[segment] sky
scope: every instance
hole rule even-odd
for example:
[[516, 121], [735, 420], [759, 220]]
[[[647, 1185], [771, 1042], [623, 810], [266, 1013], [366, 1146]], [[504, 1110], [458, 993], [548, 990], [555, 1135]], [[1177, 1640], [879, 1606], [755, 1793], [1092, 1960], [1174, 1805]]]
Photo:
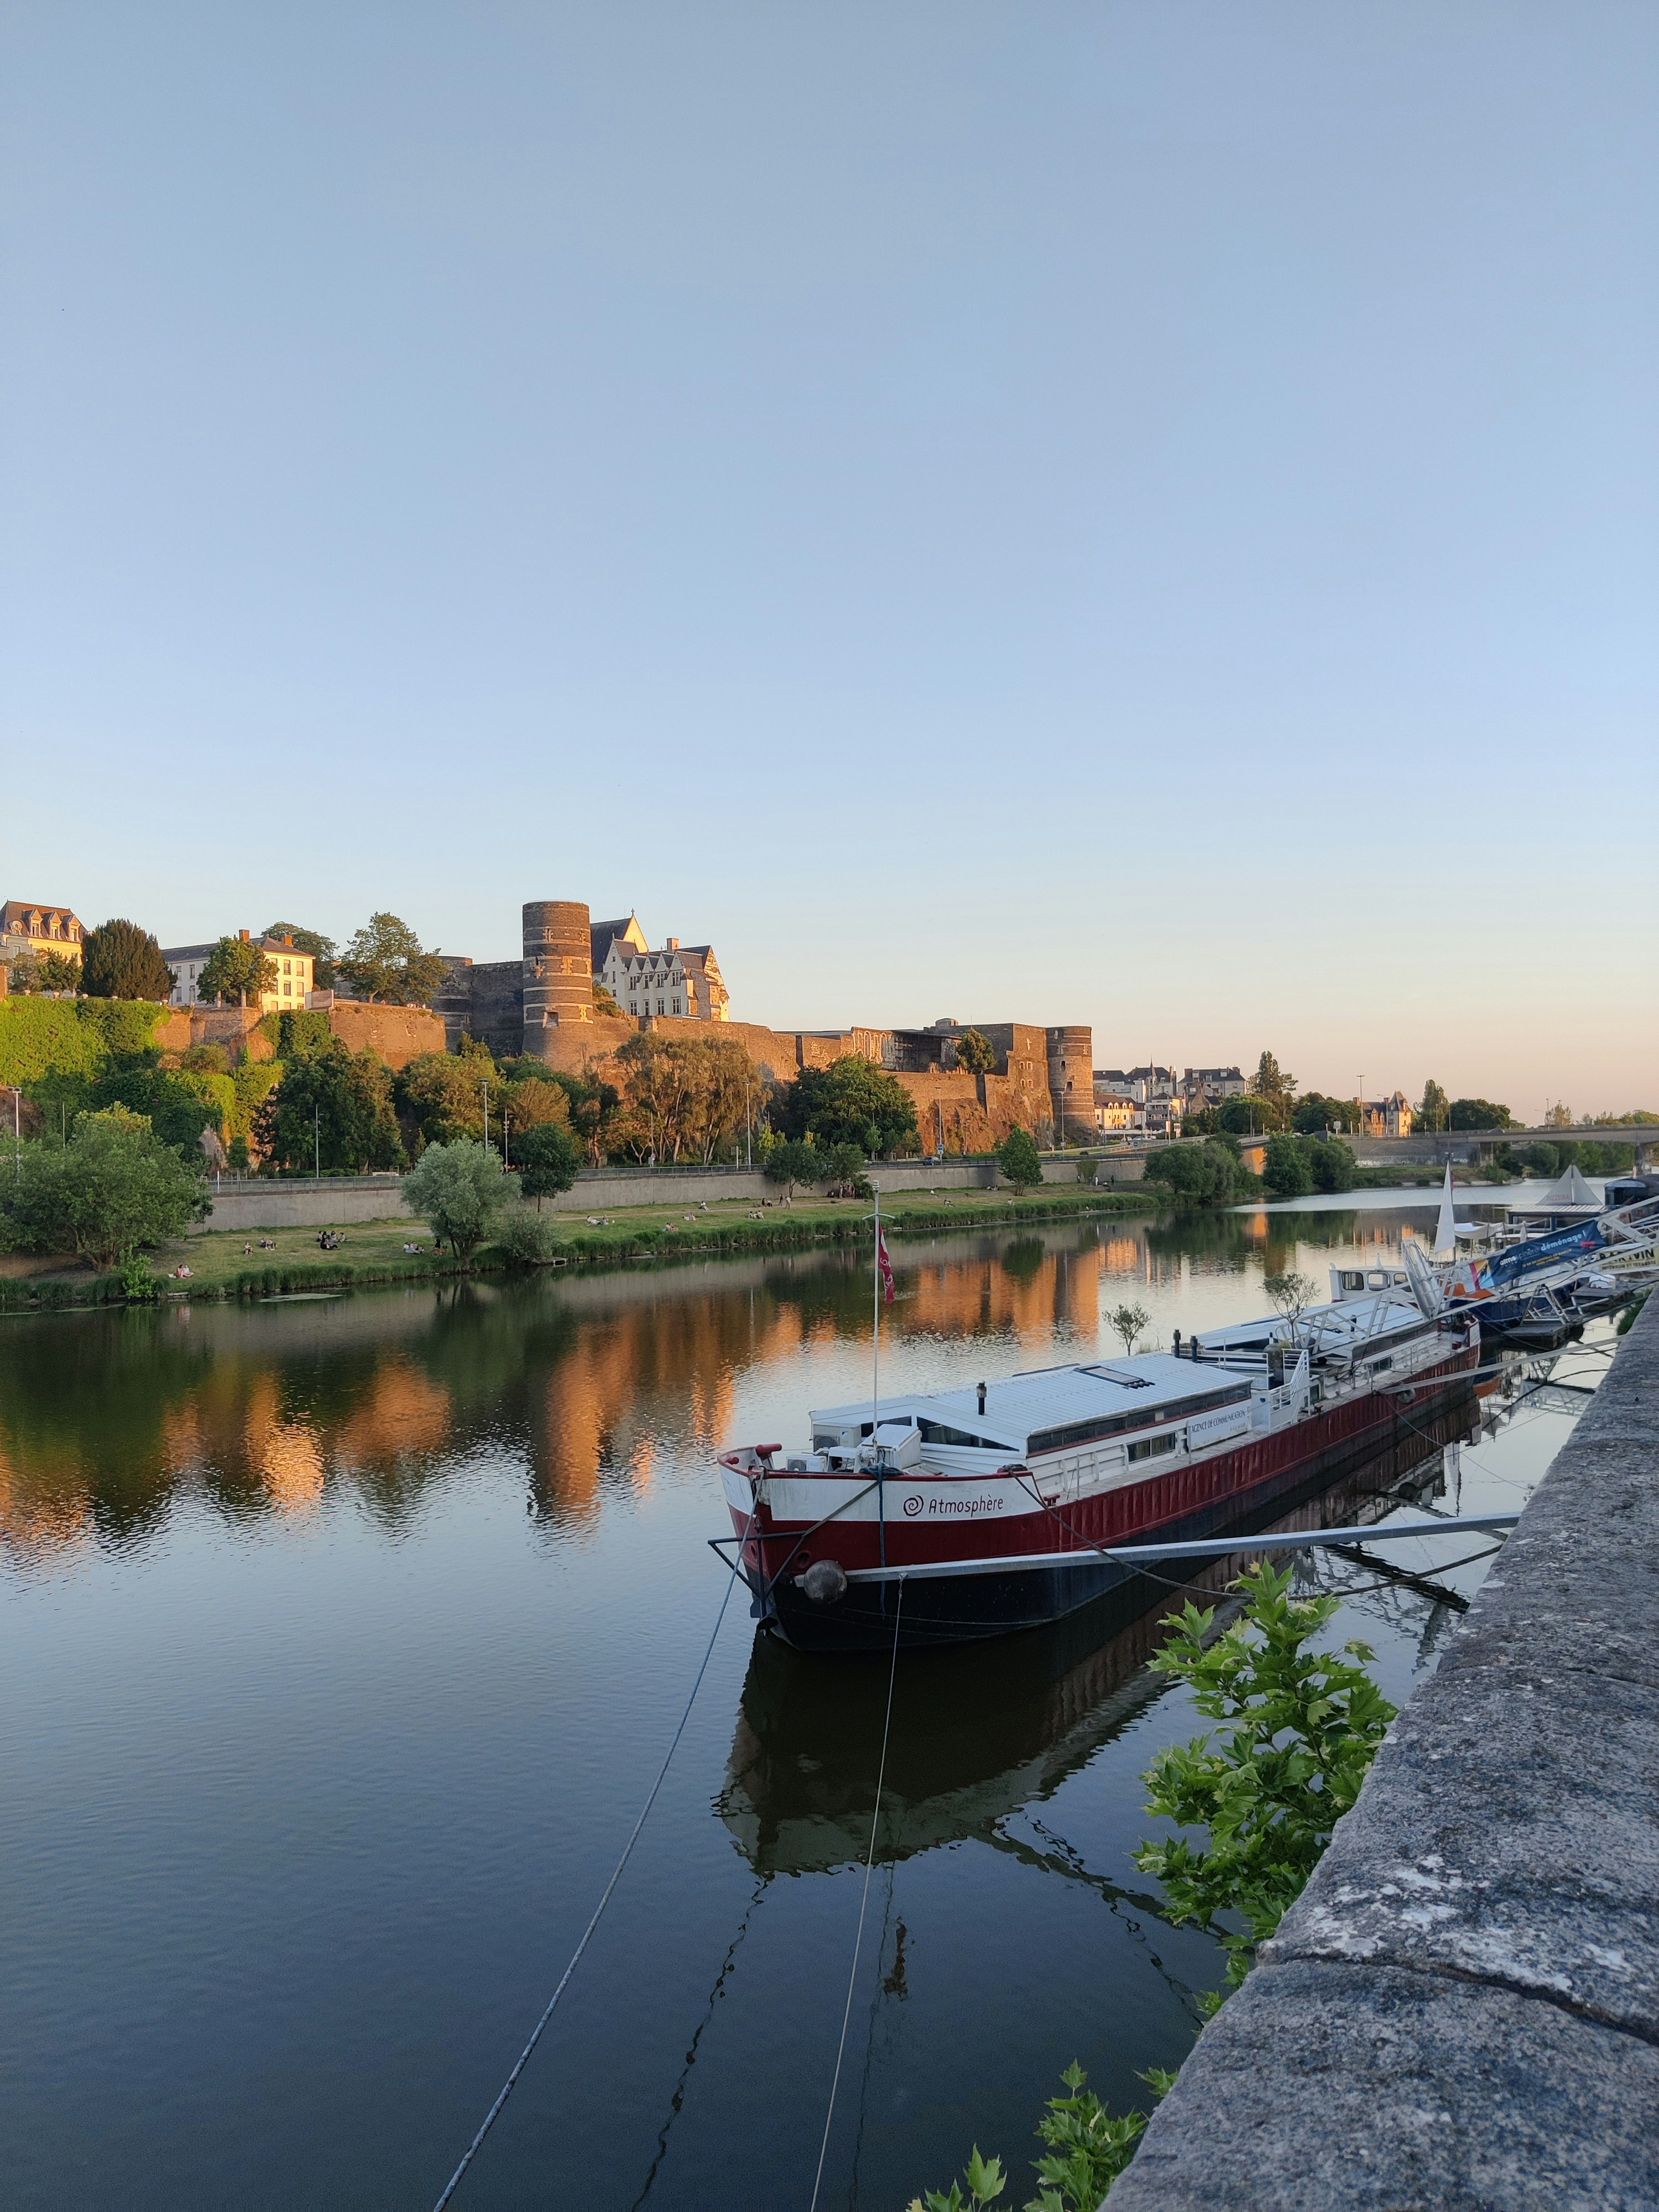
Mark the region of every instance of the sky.
[[1659, 12], [1646, 5], [936, 4], [697, 5], [11, 4], [0, 21], [0, 893], [137, 919], [169, 945], [286, 919], [341, 938], [388, 908], [444, 951], [515, 957], [524, 900], [568, 897], [717, 951], [738, 1018], [798, 1027], [976, 1019], [1091, 1022], [1097, 1063], [1252, 1064], [1266, 1047], [1309, 1088], [1484, 1095], [1526, 1115], [1659, 1107], [1656, 704], [1659, 702]]

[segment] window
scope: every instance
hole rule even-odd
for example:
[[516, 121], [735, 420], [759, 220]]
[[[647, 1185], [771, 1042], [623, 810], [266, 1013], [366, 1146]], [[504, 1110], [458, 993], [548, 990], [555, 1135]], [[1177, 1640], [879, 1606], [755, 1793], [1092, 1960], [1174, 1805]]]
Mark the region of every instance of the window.
[[1173, 1453], [1176, 1449], [1177, 1437], [1172, 1433], [1131, 1443], [1127, 1448], [1127, 1458], [1133, 1462]]

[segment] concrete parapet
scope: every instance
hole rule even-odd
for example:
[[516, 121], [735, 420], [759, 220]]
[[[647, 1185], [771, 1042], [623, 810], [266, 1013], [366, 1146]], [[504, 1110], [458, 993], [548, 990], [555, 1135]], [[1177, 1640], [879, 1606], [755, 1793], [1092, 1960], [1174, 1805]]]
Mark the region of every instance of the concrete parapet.
[[1659, 1301], [1637, 1322], [1430, 1680], [1395, 1721], [1355, 1807], [1247, 1983], [1206, 2029], [1114, 2193], [1111, 2212], [1437, 2208], [1502, 2212], [1659, 2205]]

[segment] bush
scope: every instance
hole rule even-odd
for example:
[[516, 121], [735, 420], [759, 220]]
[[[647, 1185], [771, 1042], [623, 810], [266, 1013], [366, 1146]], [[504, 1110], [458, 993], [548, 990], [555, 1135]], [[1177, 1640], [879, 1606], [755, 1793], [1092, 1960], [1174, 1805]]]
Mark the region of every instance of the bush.
[[438, 1241], [448, 1243], [459, 1261], [466, 1261], [520, 1194], [519, 1177], [501, 1173], [500, 1157], [493, 1147], [462, 1137], [447, 1145], [431, 1145], [404, 1179], [404, 1193], [411, 1210], [427, 1220]]
[[1042, 1182], [1043, 1176], [1042, 1163], [1031, 1134], [1022, 1127], [1013, 1128], [995, 1149], [995, 1157], [1004, 1176], [1019, 1192]]
[[204, 1181], [143, 1120], [119, 1108], [82, 1116], [67, 1143], [32, 1142], [22, 1148], [16, 1174], [0, 1187], [0, 1238], [13, 1248], [45, 1253], [71, 1251], [103, 1267], [122, 1255], [182, 1234], [190, 1221], [211, 1212]]
[[1091, 1185], [1095, 1184], [1100, 1163], [1094, 1156], [1085, 1154], [1079, 1158], [1076, 1168], [1076, 1176], [1079, 1184]]
[[508, 1211], [495, 1231], [495, 1243], [511, 1264], [526, 1267], [544, 1263], [551, 1257], [557, 1240], [553, 1223], [544, 1216], [521, 1205]]

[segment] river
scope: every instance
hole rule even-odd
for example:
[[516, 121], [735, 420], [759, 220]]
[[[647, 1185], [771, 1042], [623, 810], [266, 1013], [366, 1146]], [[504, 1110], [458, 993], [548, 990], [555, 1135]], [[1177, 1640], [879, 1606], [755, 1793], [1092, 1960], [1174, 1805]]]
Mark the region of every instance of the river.
[[[0, 1321], [0, 2113], [9, 2207], [120, 2210], [431, 2205], [541, 2011], [610, 1874], [666, 1747], [722, 1597], [723, 1572], [704, 1539], [728, 1532], [710, 1457], [727, 1440], [800, 1439], [807, 1406], [857, 1396], [870, 1375], [868, 1261], [834, 1252], [460, 1286]], [[1116, 2105], [1142, 2098], [1138, 2069], [1179, 2063], [1221, 1963], [1209, 1939], [1166, 1923], [1130, 1853], [1151, 1830], [1139, 1778], [1158, 1747], [1197, 1730], [1188, 1698], [1143, 1668], [1157, 1616], [1113, 1632], [1085, 1615], [1039, 1635], [899, 1662], [881, 1845], [821, 2204], [895, 2212], [980, 2146], [1001, 2152], [1024, 2202], [1036, 2111], [1073, 2057]], [[886, 1685], [884, 1661], [805, 1660], [763, 1639], [733, 1603], [663, 1790], [610, 1910], [514, 2098], [456, 2197], [457, 2207], [804, 2207], [810, 2200], [857, 1921]], [[1154, 1223], [1133, 1218], [897, 1244], [882, 1370], [892, 1386], [942, 1388], [1115, 1348], [1103, 1314], [1139, 1300], [1158, 1340], [1261, 1310], [1263, 1272], [1383, 1259], [1436, 1203], [1430, 1192]], [[1479, 1443], [1414, 1445], [1400, 1465], [1467, 1513], [1518, 1504], [1568, 1432], [1572, 1393], [1491, 1401]], [[1304, 1578], [1349, 1590], [1331, 1634], [1369, 1638], [1388, 1693], [1405, 1698], [1456, 1615], [1322, 1554]], [[1593, 1385], [1611, 1334], [1602, 1326], [1556, 1364], [1557, 1377]], [[1480, 1549], [1467, 1540], [1394, 1548], [1416, 1566]], [[1466, 1593], [1486, 1570], [1480, 1560], [1444, 1577]]]

